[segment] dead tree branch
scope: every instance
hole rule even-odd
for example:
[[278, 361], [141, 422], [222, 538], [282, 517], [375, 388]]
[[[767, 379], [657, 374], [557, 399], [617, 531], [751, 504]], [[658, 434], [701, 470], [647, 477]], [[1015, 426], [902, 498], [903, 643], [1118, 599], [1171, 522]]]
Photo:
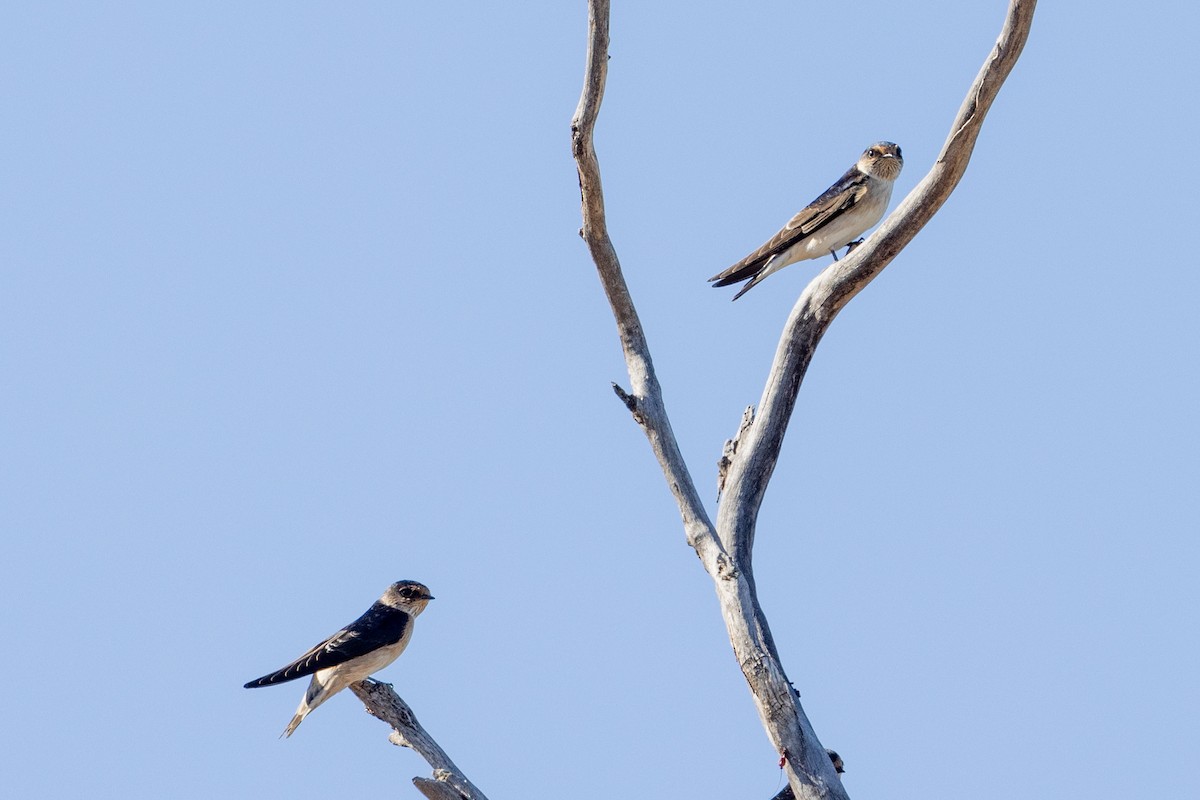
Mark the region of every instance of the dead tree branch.
[[999, 40], [971, 88], [935, 166], [874, 235], [852, 253], [817, 276], [802, 293], [787, 323], [756, 416], [748, 415], [722, 461], [724, 497], [715, 528], [703, 506], [672, 432], [646, 339], [607, 229], [599, 165], [594, 146], [594, 131], [607, 75], [610, 0], [590, 0], [587, 58], [583, 90], [572, 124], [572, 144], [579, 175], [583, 221], [580, 233], [588, 247], [614, 315], [631, 382], [631, 392], [617, 392], [646, 435], [680, 509], [687, 539], [712, 577], [735, 655], [747, 680], [768, 736], [780, 754], [794, 796], [803, 800], [848, 798], [830, 758], [817, 738], [782, 667], [767, 621], [758, 603], [750, 564], [755, 524], [765, 489], [775, 466], [800, 385], [815, 348], [837, 313], [898, 254], [942, 205], [963, 175], [985, 114], [1025, 45], [1036, 0], [1012, 0]]
[[865, 243], [815, 277], [802, 293], [786, 323], [752, 429], [740, 442], [739, 457], [732, 461], [726, 483], [726, 500], [719, 511], [718, 526], [725, 546], [748, 558], [753, 542], [755, 521], [771, 475], [775, 467], [800, 386], [817, 345], [839, 311], [893, 260], [943, 205], [964, 174], [987, 112], [1021, 53], [1029, 33], [1037, 0], [1012, 0], [1001, 34], [966, 96], [947, 139], [932, 169]]
[[420, 792], [432, 800], [487, 800], [486, 796], [472, 784], [431, 736], [423, 729], [409, 705], [396, 694], [391, 685], [370, 679], [351, 684], [349, 688], [365, 704], [367, 712], [394, 728], [389, 740], [395, 745], [411, 748], [427, 761], [433, 771], [432, 779], [417, 777], [412, 780]]
[[595, 0], [589, 4], [589, 41], [585, 81], [580, 102], [572, 122], [572, 145], [578, 168], [583, 208], [583, 226], [579, 232], [590, 250], [615, 317], [631, 383], [631, 391], [627, 392], [613, 384], [619, 396], [638, 421], [663, 469], [680, 508], [688, 540], [713, 574], [720, 570], [724, 557], [717, 547], [713, 528], [680, 452], [666, 413], [648, 345], [607, 229], [599, 165], [593, 144], [594, 128], [602, 100], [607, 71], [609, 0]]

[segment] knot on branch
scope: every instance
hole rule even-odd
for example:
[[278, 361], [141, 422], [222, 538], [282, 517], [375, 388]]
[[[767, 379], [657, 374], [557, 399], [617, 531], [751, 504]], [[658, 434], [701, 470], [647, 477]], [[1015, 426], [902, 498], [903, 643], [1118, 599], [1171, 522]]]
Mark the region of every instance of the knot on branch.
[[640, 425], [644, 424], [644, 418], [639, 409], [639, 405], [637, 397], [627, 392], [620, 386], [616, 383], [612, 381], [611, 385], [614, 392], [633, 416], [636, 422]]
[[741, 437], [749, 428], [753, 422], [755, 410], [753, 406], [748, 406], [744, 411], [738, 430], [734, 437], [725, 441], [722, 455], [717, 463], [718, 469], [717, 481], [718, 485], [717, 502], [719, 502], [722, 494], [730, 467], [736, 454]]
[[740, 666], [743, 673], [752, 684], [754, 676], [760, 676], [767, 672], [762, 655], [754, 651], [750, 651], [745, 657], [740, 660]]

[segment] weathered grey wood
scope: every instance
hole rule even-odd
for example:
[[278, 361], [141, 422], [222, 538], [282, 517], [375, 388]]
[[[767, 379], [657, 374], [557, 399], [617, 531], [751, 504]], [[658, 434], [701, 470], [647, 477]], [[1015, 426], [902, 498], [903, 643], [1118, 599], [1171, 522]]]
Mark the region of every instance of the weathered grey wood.
[[[832, 763], [836, 772], [840, 775], [844, 772], [844, 766], [843, 761], [838, 753], [828, 748], [826, 752]], [[790, 785], [784, 787], [770, 800], [795, 800], [795, 795]]]
[[963, 174], [987, 110], [1019, 56], [1030, 29], [1036, 0], [1012, 0], [997, 44], [970, 89], [937, 162], [911, 194], [864, 244], [817, 276], [802, 293], [787, 323], [756, 416], [746, 417], [719, 464], [719, 488], [725, 491], [715, 527], [708, 517], [673, 435], [647, 342], [607, 229], [600, 171], [594, 147], [594, 127], [601, 105], [607, 75], [610, 0], [590, 0], [587, 58], [583, 90], [572, 124], [572, 144], [579, 175], [583, 223], [580, 233], [588, 247], [613, 312], [631, 383], [631, 391], [613, 387], [646, 435], [680, 509], [687, 539], [712, 577], [729, 637], [768, 735], [781, 757], [792, 795], [803, 800], [848, 798], [834, 767], [817, 738], [782, 667], [767, 621], [757, 601], [751, 562], [756, 517], [777, 459], [800, 385], [817, 344], [838, 312], [897, 255], [943, 204]]
[[755, 411], [754, 406], [748, 406], [745, 410], [737, 432], [734, 437], [726, 441], [723, 447], [722, 455], [718, 462], [717, 485], [718, 483], [717, 502], [719, 502], [726, 483], [729, 468], [737, 451], [742, 436], [748, 430], [754, 419]]
[[435, 780], [418, 777], [414, 777], [413, 783], [423, 795], [431, 800], [461, 800], [461, 795], [448, 784]]
[[[370, 679], [349, 685], [350, 690], [365, 704], [367, 712], [394, 728], [388, 739], [395, 745], [411, 748], [427, 761], [433, 771], [433, 779], [415, 778], [414, 783], [425, 796], [442, 800], [487, 800], [486, 796], [472, 784], [430, 735], [423, 729], [409, 705], [397, 695], [391, 685]], [[430, 784], [440, 784], [451, 793], [430, 794], [441, 791]]]

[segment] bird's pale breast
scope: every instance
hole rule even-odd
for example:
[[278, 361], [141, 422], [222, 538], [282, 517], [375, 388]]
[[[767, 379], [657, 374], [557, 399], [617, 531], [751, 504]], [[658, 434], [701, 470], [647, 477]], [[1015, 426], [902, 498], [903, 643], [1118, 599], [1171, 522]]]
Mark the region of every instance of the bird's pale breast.
[[859, 237], [881, 219], [890, 201], [892, 183], [871, 179], [872, 185], [866, 195], [854, 207], [806, 240], [803, 244], [808, 252], [807, 258], [818, 258], [843, 247]]
[[344, 685], [362, 680], [389, 665], [396, 660], [406, 647], [411, 636], [413, 626], [410, 622], [403, 638], [396, 643], [379, 648], [342, 664], [319, 671], [327, 675], [336, 670]]

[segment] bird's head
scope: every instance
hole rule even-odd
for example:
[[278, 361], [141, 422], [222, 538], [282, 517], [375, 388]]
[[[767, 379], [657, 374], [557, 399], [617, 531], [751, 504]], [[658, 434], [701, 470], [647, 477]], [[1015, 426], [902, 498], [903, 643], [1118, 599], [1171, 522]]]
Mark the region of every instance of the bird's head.
[[858, 168], [866, 174], [879, 179], [891, 181], [896, 179], [900, 173], [903, 166], [903, 160], [900, 147], [893, 142], [882, 141], [874, 144], [864, 152], [857, 163]]
[[433, 597], [426, 586], [416, 581], [404, 580], [392, 584], [385, 593], [381, 600], [384, 604], [404, 611], [414, 617], [422, 611]]

